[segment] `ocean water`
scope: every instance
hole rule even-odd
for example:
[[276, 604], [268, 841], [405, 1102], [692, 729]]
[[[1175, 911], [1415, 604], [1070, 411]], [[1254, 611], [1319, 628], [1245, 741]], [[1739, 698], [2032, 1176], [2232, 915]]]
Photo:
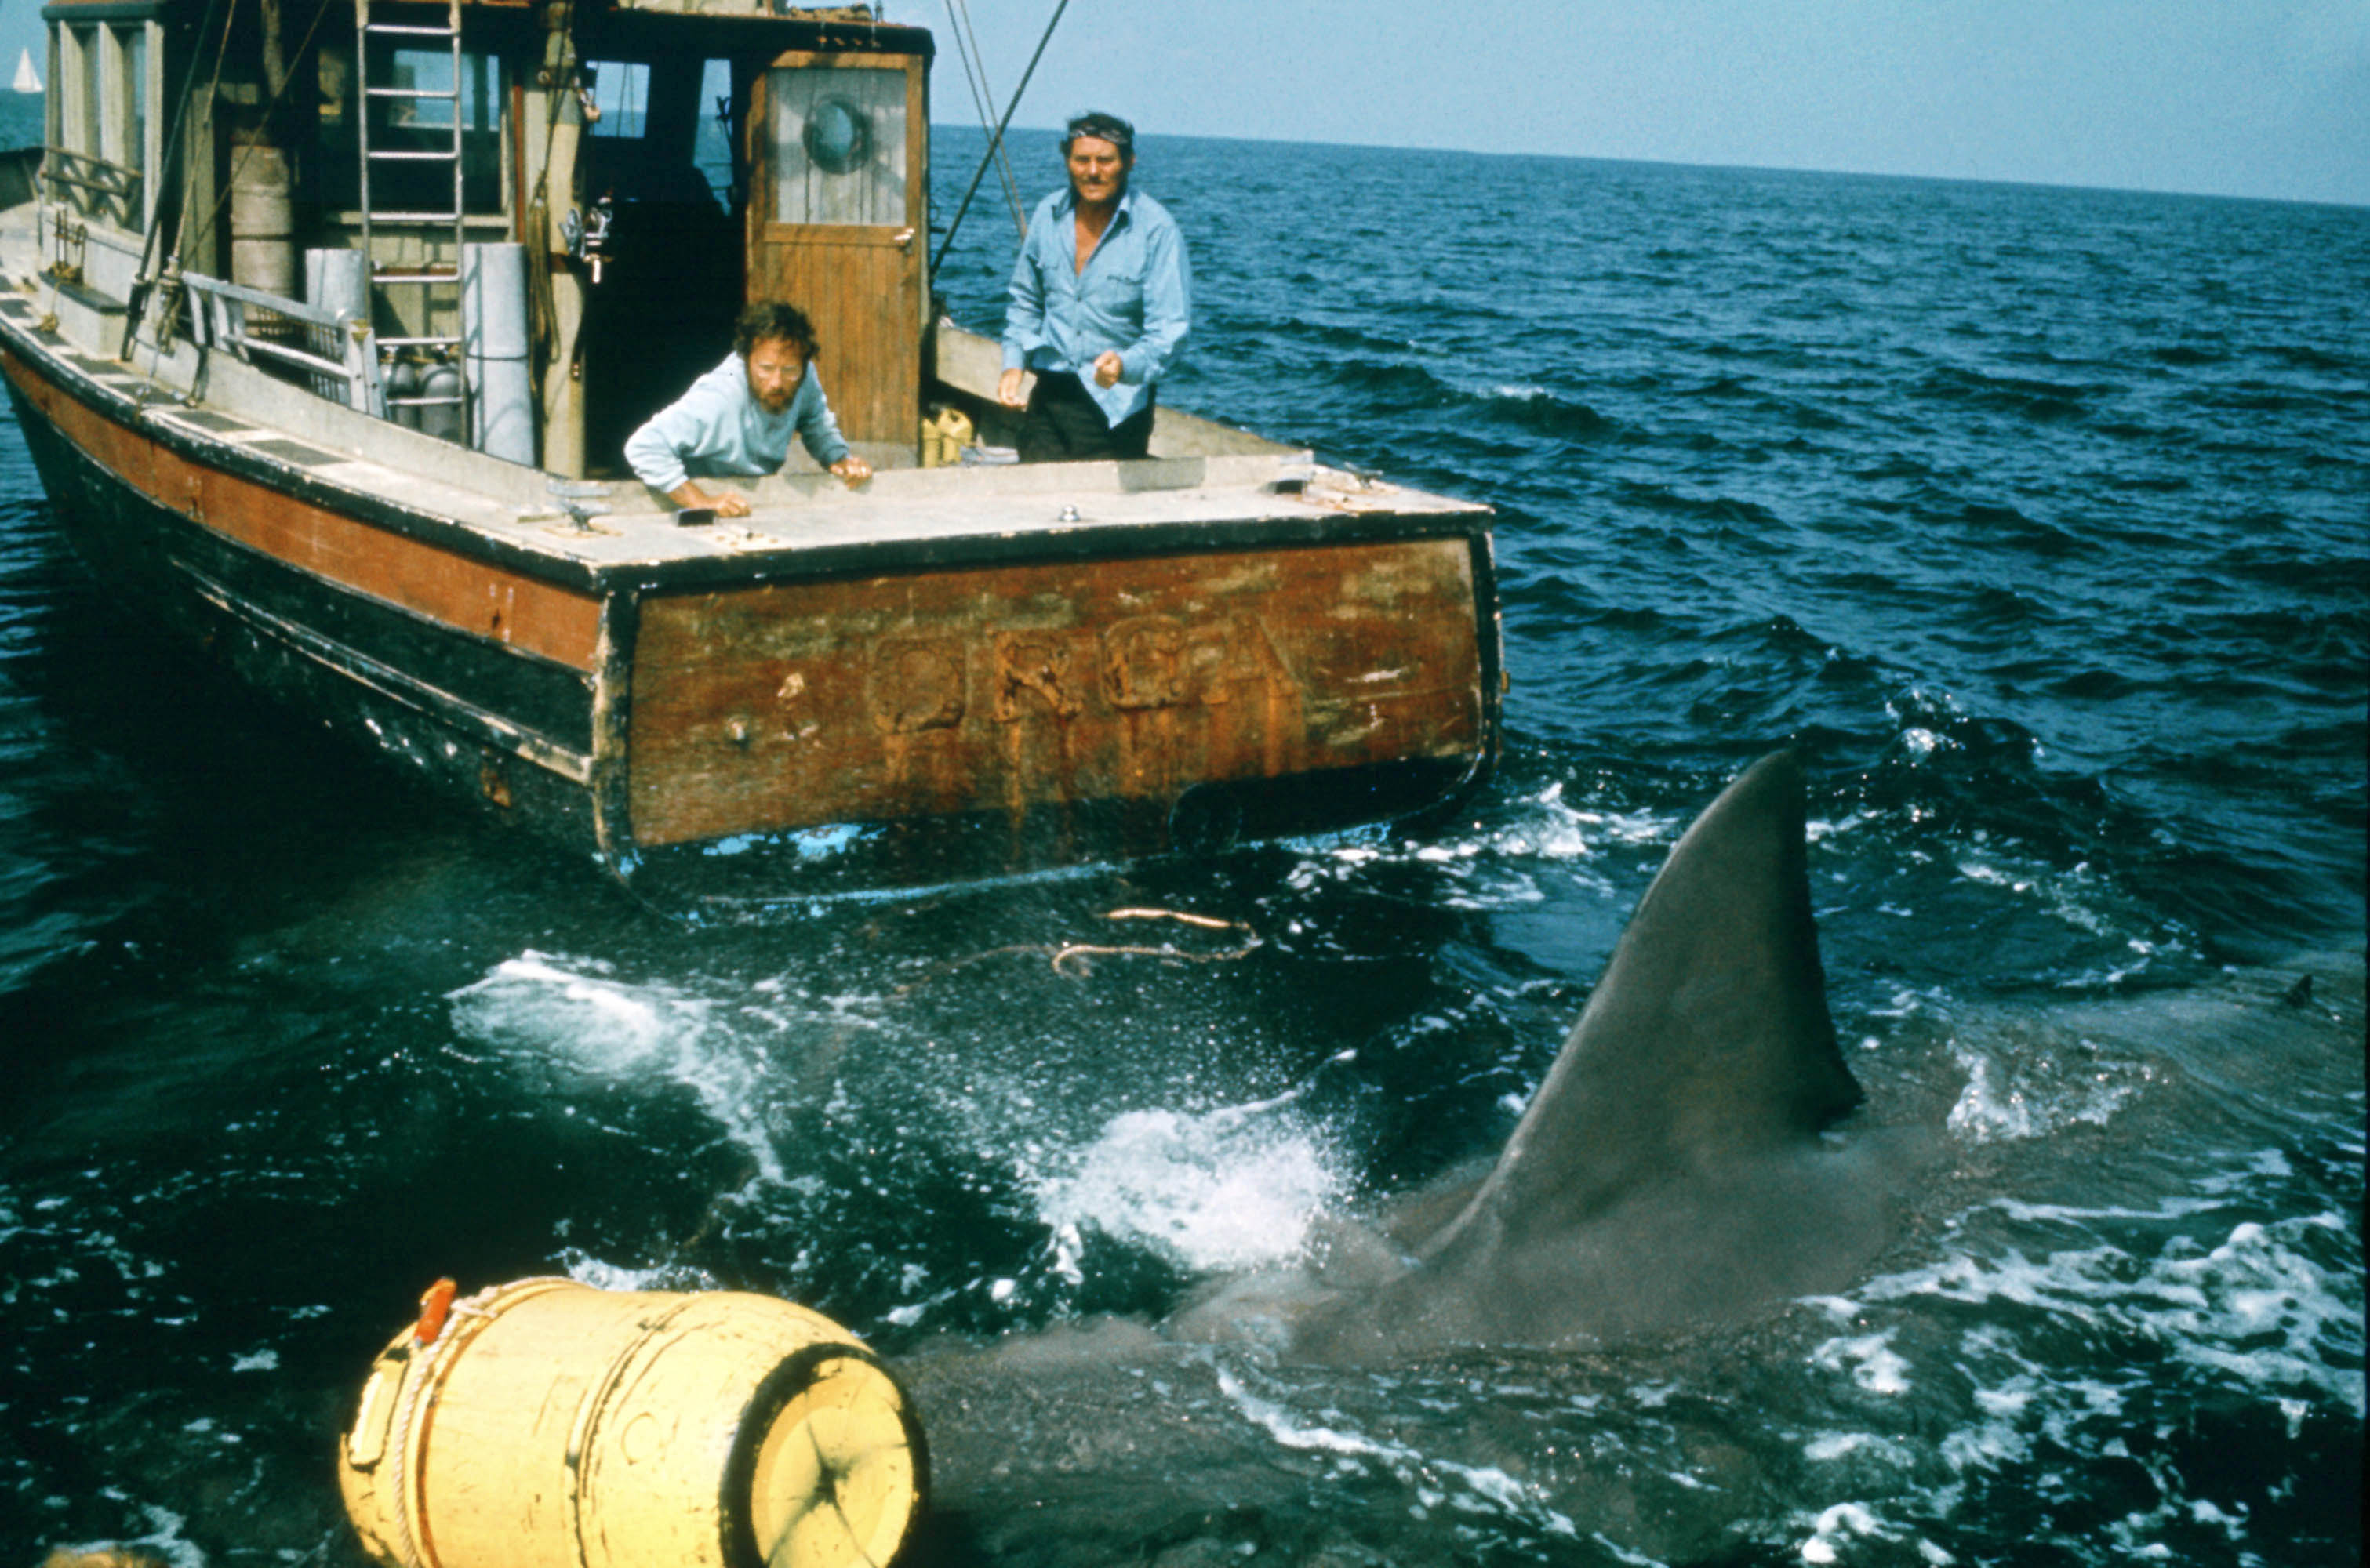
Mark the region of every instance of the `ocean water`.
[[[0, 1560], [90, 1541], [140, 1541], [175, 1564], [353, 1563], [330, 1463], [366, 1364], [436, 1275], [774, 1291], [836, 1315], [892, 1357], [922, 1404], [938, 1486], [922, 1560], [945, 1563], [2342, 1563], [2362, 1556], [2364, 790], [2370, 621], [2370, 211], [2074, 190], [1152, 137], [1138, 175], [1183, 223], [1197, 269], [1197, 333], [1168, 399], [1497, 509], [1511, 689], [1502, 773], [1451, 823], [687, 927], [649, 911], [581, 864], [425, 795], [158, 640], [64, 553], [13, 424], [0, 423]], [[1923, 1124], [1939, 1139], [1894, 1243], [1843, 1294], [1606, 1345], [1473, 1348], [1357, 1371], [1283, 1363], [1252, 1343], [1149, 1344], [1094, 1325], [1158, 1320], [1219, 1279], [1292, 1260], [1502, 1141], [1676, 832], [1753, 756], [1791, 738], [1809, 758], [1814, 889], [1837, 1022], [1875, 1123]], [[938, 284], [958, 320], [993, 329], [1013, 231], [987, 187]], [[949, 212], [980, 139], [949, 132], [937, 178]], [[1116, 926], [1127, 906], [1191, 911], [1241, 929]], [[1176, 947], [1052, 965], [1061, 943]], [[1041, 134], [1018, 149], [1033, 186], [1056, 170]]]

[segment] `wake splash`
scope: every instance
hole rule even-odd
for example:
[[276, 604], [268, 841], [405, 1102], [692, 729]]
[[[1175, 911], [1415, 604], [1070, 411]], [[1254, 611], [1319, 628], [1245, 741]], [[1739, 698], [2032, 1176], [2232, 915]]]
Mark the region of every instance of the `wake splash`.
[[[1004, 1256], [1000, 1270], [933, 1228], [929, 1262], [891, 1270], [879, 1320], [908, 1330], [960, 1303], [1014, 1327], [1064, 1305], [1095, 1271], [1086, 1254], [1095, 1237], [1191, 1276], [1249, 1269], [1298, 1258], [1318, 1222], [1345, 1203], [1356, 1164], [1300, 1102], [1303, 1091], [1218, 1108], [1097, 1108], [1130, 1096], [1121, 1079], [1083, 1098], [1048, 1093], [1028, 1029], [960, 1044], [915, 1036], [913, 1021], [879, 997], [841, 996], [820, 1003], [786, 980], [632, 980], [609, 962], [526, 949], [445, 998], [456, 1035], [493, 1056], [564, 1116], [597, 1115], [601, 1095], [687, 1099], [745, 1157], [746, 1181], [712, 1199], [731, 1233], [800, 1238], [793, 1273], [809, 1258], [815, 1235], [860, 1221], [867, 1207], [916, 1201], [903, 1184], [954, 1170], [1003, 1229], [1042, 1237], [1032, 1257]], [[608, 1258], [569, 1245], [555, 1259], [571, 1276], [610, 1289], [713, 1288], [720, 1278], [696, 1254]], [[853, 1031], [864, 1036], [860, 1056], [834, 1042]]]
[[1114, 1117], [1092, 1144], [1055, 1162], [1035, 1184], [1041, 1216], [1057, 1238], [1060, 1272], [1076, 1284], [1081, 1233], [1089, 1230], [1153, 1249], [1194, 1273], [1244, 1270], [1299, 1257], [1318, 1220], [1340, 1205], [1352, 1184], [1348, 1163], [1324, 1133], [1294, 1115], [1288, 1098], [1196, 1114], [1162, 1110], [1133, 1111]]
[[547, 955], [530, 949], [497, 966], [486, 978], [449, 994], [454, 1025], [462, 1036], [514, 1057], [607, 1082], [679, 1086], [689, 1091], [700, 1106], [753, 1161], [756, 1180], [779, 1185], [789, 1180], [764, 1118], [766, 1061], [725, 1024], [719, 1003], [664, 982], [626, 982], [610, 963]]

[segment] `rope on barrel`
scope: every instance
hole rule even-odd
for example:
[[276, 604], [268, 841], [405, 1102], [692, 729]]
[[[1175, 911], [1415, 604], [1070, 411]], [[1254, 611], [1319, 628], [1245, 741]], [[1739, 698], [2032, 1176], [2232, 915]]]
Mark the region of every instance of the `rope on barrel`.
[[454, 1282], [448, 1278], [437, 1281], [420, 1299], [421, 1316], [415, 1327], [409, 1356], [397, 1393], [397, 1405], [389, 1431], [389, 1487], [397, 1549], [404, 1568], [436, 1568], [421, 1550], [415, 1536], [410, 1451], [413, 1426], [436, 1389], [443, 1363], [451, 1359], [466, 1334], [444, 1332], [451, 1316], [488, 1321], [497, 1315], [490, 1310], [496, 1295], [525, 1286], [564, 1282], [563, 1276], [542, 1276], [488, 1288], [466, 1299], [454, 1299]]

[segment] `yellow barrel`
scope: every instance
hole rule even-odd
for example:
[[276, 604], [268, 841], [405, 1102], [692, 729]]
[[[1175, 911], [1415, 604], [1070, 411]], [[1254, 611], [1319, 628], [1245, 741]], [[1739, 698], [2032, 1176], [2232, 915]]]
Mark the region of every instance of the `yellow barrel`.
[[890, 1562], [922, 1508], [927, 1481], [925, 1441], [903, 1390], [852, 1335], [820, 1314], [752, 1293], [607, 1293], [564, 1279], [525, 1279], [453, 1302], [449, 1281], [424, 1299], [422, 1322], [401, 1332], [374, 1362], [339, 1456], [345, 1505], [367, 1551], [392, 1568], [849, 1568]]

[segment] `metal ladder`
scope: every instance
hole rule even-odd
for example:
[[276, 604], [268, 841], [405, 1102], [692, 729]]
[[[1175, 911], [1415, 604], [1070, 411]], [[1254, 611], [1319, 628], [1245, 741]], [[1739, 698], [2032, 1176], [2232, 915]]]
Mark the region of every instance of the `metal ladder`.
[[[374, 21], [372, 0], [355, 0], [362, 240], [375, 302], [383, 287], [418, 287], [419, 319], [425, 333], [446, 300], [458, 330], [447, 336], [381, 337], [382, 349], [422, 351], [449, 361], [458, 387], [452, 395], [392, 394], [385, 398], [389, 409], [453, 406], [456, 412], [457, 439], [466, 441], [469, 427], [466, 378], [460, 349], [466, 333], [461, 260], [466, 236], [464, 189], [464, 65], [461, 43], [461, 0], [443, 0], [445, 22]], [[370, 141], [373, 100], [446, 104], [452, 132], [449, 149], [373, 149]], [[425, 163], [448, 165], [453, 180], [450, 211], [381, 210], [374, 200], [373, 166]], [[405, 40], [421, 40], [409, 47], [432, 49], [439, 40], [448, 48], [450, 60], [450, 89], [374, 85], [374, 40], [386, 57]], [[373, 235], [381, 230], [418, 235], [425, 244], [451, 235], [453, 261], [449, 270], [424, 260], [384, 270], [375, 258]], [[395, 14], [419, 17], [433, 0], [394, 0]]]

